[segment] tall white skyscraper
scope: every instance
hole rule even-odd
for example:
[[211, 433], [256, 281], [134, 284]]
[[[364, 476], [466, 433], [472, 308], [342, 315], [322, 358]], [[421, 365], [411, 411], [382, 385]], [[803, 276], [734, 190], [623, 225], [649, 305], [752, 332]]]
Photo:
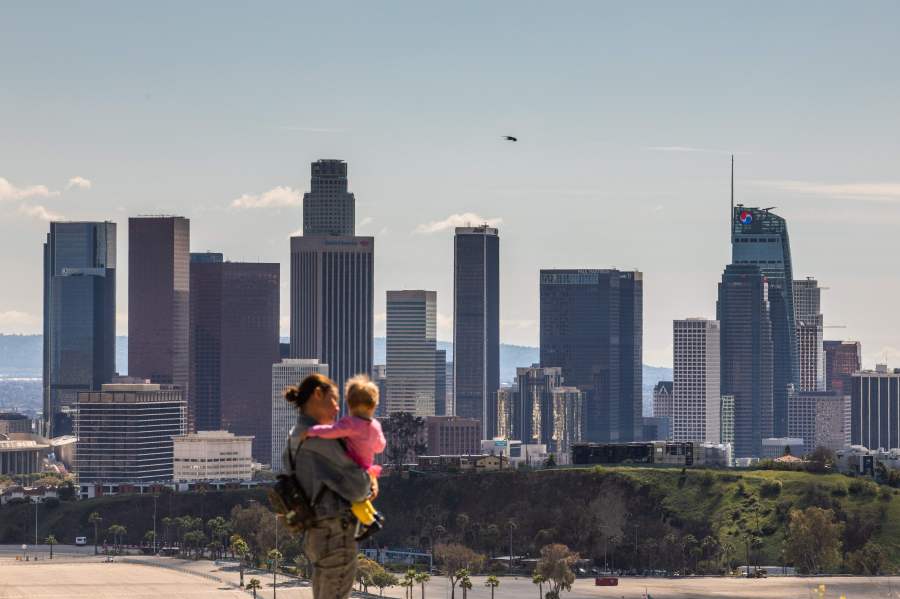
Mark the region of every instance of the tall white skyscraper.
[[824, 343], [823, 338], [823, 316], [821, 312], [821, 290], [816, 279], [793, 280], [794, 310], [794, 316], [800, 368], [800, 391], [824, 391], [826, 388]]
[[[402, 290], [398, 291], [387, 291], [386, 353], [387, 393], [387, 413], [406, 412], [422, 417], [435, 415], [437, 382], [436, 307], [436, 291]], [[445, 376], [442, 365], [441, 380]]]
[[272, 471], [279, 472], [282, 468], [282, 453], [285, 446], [286, 439], [297, 420], [298, 413], [294, 405], [284, 400], [284, 392], [287, 387], [297, 385], [306, 377], [315, 373], [329, 376], [329, 365], [320, 363], [315, 359], [286, 359], [272, 365], [272, 414], [271, 465]]
[[678, 441], [720, 442], [720, 329], [718, 321], [699, 318], [691, 318], [683, 320], [674, 320], [674, 341], [672, 432], [673, 440]]

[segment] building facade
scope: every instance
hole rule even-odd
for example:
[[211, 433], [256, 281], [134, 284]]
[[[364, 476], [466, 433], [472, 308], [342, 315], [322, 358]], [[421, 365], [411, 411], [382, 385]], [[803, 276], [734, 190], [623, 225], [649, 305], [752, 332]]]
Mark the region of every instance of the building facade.
[[720, 327], [718, 321], [696, 318], [675, 320], [673, 326], [673, 380], [672, 415], [672, 438], [676, 441], [696, 441], [718, 443], [721, 437], [720, 424], [721, 383], [720, 378]]
[[734, 395], [721, 395], [720, 422], [720, 442], [734, 445], [735, 411], [735, 406]]
[[75, 434], [78, 439], [75, 451], [75, 461], [80, 481], [135, 481], [171, 481], [173, 477], [173, 438], [187, 433], [187, 409], [182, 390], [172, 385], [132, 382], [140, 379], [128, 379], [129, 382], [119, 382], [103, 385], [100, 391], [82, 392], [78, 393], [75, 423]]
[[799, 364], [799, 391], [826, 391], [825, 370], [825, 359], [823, 335], [824, 325], [821, 310], [821, 289], [815, 279], [793, 280], [795, 331]]
[[840, 393], [824, 391], [800, 391], [791, 394], [789, 405], [789, 437], [801, 438], [806, 448], [813, 450], [819, 447], [825, 447], [836, 451], [844, 447], [846, 434], [845, 427], [845, 410], [846, 404], [844, 396]]
[[[665, 440], [671, 440], [672, 427], [674, 394], [673, 381], [659, 381], [654, 385], [653, 394], [653, 417], [661, 420], [665, 420], [664, 430], [666, 434]], [[645, 437], [645, 440], [652, 440]]]
[[315, 359], [286, 359], [271, 366], [271, 438], [270, 445], [271, 449], [270, 462], [272, 471], [277, 472], [282, 470], [282, 455], [288, 435], [297, 421], [298, 413], [294, 405], [284, 400], [284, 392], [288, 387], [299, 385], [302, 380], [308, 376], [316, 373], [329, 376], [329, 365], [322, 363]]
[[824, 342], [826, 385], [827, 391], [836, 391], [846, 395], [850, 395], [853, 374], [861, 370], [861, 344], [857, 341], [848, 341], [830, 340]]
[[455, 415], [476, 419], [482, 423], [484, 437], [492, 437], [496, 430], [496, 407], [490, 405], [490, 398], [499, 387], [499, 230], [486, 225], [475, 227], [456, 227], [454, 241], [454, 372], [453, 379]]
[[541, 367], [560, 367], [566, 385], [579, 387], [585, 395], [585, 438], [591, 441], [632, 441], [640, 439], [642, 432], [642, 274], [636, 271], [600, 270], [592, 269], [572, 270], [540, 270], [540, 351]]
[[346, 161], [334, 159], [322, 159], [311, 164], [310, 191], [304, 194], [303, 203], [303, 236], [355, 236], [355, 196], [348, 191], [348, 167]]
[[69, 435], [73, 429], [71, 413], [78, 392], [99, 389], [101, 385], [110, 381], [115, 373], [116, 255], [116, 224], [111, 222], [52, 222], [44, 245], [43, 322], [43, 405], [44, 430], [49, 435]]
[[0, 434], [21, 433], [32, 433], [31, 421], [27, 415], [14, 412], [0, 412]]
[[252, 480], [252, 450], [253, 438], [249, 436], [238, 436], [226, 431], [203, 431], [173, 438], [174, 482]]
[[513, 429], [512, 425], [513, 417], [513, 401], [517, 394], [517, 389], [513, 387], [503, 386], [495, 392], [494, 404], [497, 408], [497, 432], [495, 437], [507, 439], [513, 438]]
[[733, 208], [732, 229], [732, 265], [756, 265], [767, 282], [768, 291], [770, 330], [773, 358], [772, 384], [773, 392], [773, 429], [776, 436], [784, 436], [787, 432], [787, 399], [791, 386], [799, 389], [800, 379], [797, 349], [793, 285], [793, 275], [789, 237], [785, 219], [766, 209], [747, 207], [738, 205]]
[[279, 331], [280, 309], [280, 265], [276, 263], [240, 263], [223, 261], [220, 254], [191, 254], [190, 277], [190, 386], [192, 390], [189, 408], [196, 431], [226, 430], [245, 437], [253, 437], [253, 457], [260, 462], [266, 462], [271, 454], [271, 379], [272, 365], [279, 361], [280, 350]]
[[557, 463], [562, 464], [568, 463], [572, 447], [577, 443], [584, 442], [584, 395], [577, 387], [567, 386], [561, 386], [552, 389], [550, 400], [551, 404], [550, 413], [551, 420], [546, 443], [548, 450], [557, 456]]
[[562, 367], [541, 367], [536, 364], [529, 367], [521, 367], [516, 369], [517, 376], [511, 409], [511, 437], [525, 444], [548, 444], [553, 431], [553, 391], [562, 386]]
[[427, 454], [436, 456], [449, 455], [471, 455], [479, 453], [481, 440], [481, 423], [476, 419], [453, 416], [430, 416], [425, 418]]
[[314, 359], [329, 364], [331, 375], [339, 385], [343, 395], [343, 383], [351, 377], [361, 373], [371, 373], [373, 364], [374, 300], [374, 237], [337, 237], [303, 236], [291, 238], [291, 352], [293, 358]]
[[448, 385], [447, 376], [447, 350], [436, 350], [435, 355], [435, 415], [441, 416], [444, 415], [453, 415], [448, 413], [447, 406]]
[[768, 289], [766, 279], [755, 264], [734, 264], [726, 267], [718, 290], [717, 319], [720, 323], [721, 395], [734, 396], [734, 457], [759, 457], [762, 449], [761, 439], [773, 436], [773, 360], [772, 329], [769, 317]]
[[[387, 413], [408, 412], [421, 417], [436, 415], [438, 375], [437, 371], [436, 308], [436, 292], [420, 290], [389, 291], [386, 295], [386, 365], [389, 382], [386, 404]], [[441, 380], [445, 377], [444, 368], [441, 364]]]
[[868, 370], [858, 372], [852, 375], [850, 396], [851, 418], [850, 444], [863, 446], [870, 450], [888, 450], [900, 448], [900, 369], [889, 370], [883, 365], [878, 365], [874, 371]]
[[129, 218], [128, 345], [128, 371], [130, 376], [150, 380], [158, 384], [174, 385], [180, 389], [185, 400], [190, 402], [189, 378], [190, 348], [190, 221], [184, 217], [156, 216]]

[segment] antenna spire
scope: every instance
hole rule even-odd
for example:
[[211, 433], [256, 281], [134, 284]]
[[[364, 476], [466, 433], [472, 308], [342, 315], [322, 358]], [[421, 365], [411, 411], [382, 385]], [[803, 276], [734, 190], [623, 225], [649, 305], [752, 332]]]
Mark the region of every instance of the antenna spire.
[[731, 158], [731, 186], [730, 184], [731, 209], [729, 217], [729, 230], [733, 232], [734, 212], [734, 156], [732, 153]]

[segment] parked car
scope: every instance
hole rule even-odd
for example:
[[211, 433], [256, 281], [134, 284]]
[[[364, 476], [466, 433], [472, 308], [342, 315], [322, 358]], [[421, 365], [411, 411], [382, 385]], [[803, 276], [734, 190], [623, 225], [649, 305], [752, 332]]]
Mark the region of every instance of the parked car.
[[87, 537], [81, 536], [77, 537], [75, 537], [75, 545], [78, 546], [86, 546], [87, 544]]

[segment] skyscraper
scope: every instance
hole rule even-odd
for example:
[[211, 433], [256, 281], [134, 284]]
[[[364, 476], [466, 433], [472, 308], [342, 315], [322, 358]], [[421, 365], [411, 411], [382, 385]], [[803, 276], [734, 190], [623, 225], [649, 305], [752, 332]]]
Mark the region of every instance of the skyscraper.
[[499, 387], [499, 237], [497, 229], [486, 225], [475, 227], [459, 227], [455, 229], [454, 248], [454, 389], [455, 415], [480, 420], [485, 438], [492, 438], [496, 431], [495, 406], [491, 406], [490, 397]]
[[343, 395], [343, 383], [355, 374], [371, 374], [373, 363], [374, 290], [374, 237], [354, 237], [354, 195], [347, 192], [346, 174], [348, 165], [339, 160], [323, 160], [313, 163], [311, 189], [304, 202], [304, 236], [291, 237], [291, 356], [295, 358], [316, 359], [329, 365], [331, 375], [340, 386]]
[[542, 367], [561, 367], [565, 384], [578, 387], [585, 393], [585, 436], [588, 441], [596, 442], [641, 440], [642, 427], [642, 273], [635, 270], [540, 270], [540, 358]]
[[674, 335], [672, 432], [674, 441], [695, 441], [720, 443], [720, 424], [721, 385], [720, 380], [720, 322], [699, 318], [690, 318], [685, 320], [675, 320], [673, 326]]
[[446, 350], [436, 350], [435, 355], [435, 415], [440, 416], [448, 415], [447, 410], [447, 369]]
[[287, 437], [298, 418], [298, 413], [296, 407], [284, 400], [284, 392], [287, 387], [299, 385], [301, 381], [309, 375], [318, 373], [329, 376], [329, 366], [314, 359], [285, 359], [271, 366], [271, 407], [269, 411], [271, 415], [271, 440], [269, 444], [271, 449], [270, 459], [272, 471], [277, 472], [282, 471], [282, 455]]
[[189, 297], [190, 279], [190, 221], [184, 217], [164, 216], [129, 218], [129, 270], [128, 371], [131, 376], [150, 380], [154, 383], [174, 385], [182, 391], [183, 398], [190, 403], [189, 378], [190, 301]]
[[825, 391], [825, 357], [823, 343], [823, 316], [821, 312], [821, 289], [815, 279], [793, 280], [795, 328], [800, 374], [799, 391]]
[[115, 375], [115, 350], [116, 224], [111, 222], [52, 222], [44, 249], [44, 325], [43, 347], [44, 423], [49, 429], [48, 437], [72, 433], [71, 411], [79, 391], [97, 390]]
[[530, 367], [517, 367], [516, 390], [512, 395], [511, 418], [511, 436], [525, 444], [546, 444], [550, 442], [554, 424], [553, 419], [553, 391], [562, 386], [562, 369], [558, 367], [543, 367], [535, 364]]
[[826, 390], [842, 392], [845, 396], [850, 394], [852, 374], [861, 370], [861, 344], [857, 341], [844, 341], [831, 340], [823, 342], [826, 359]]
[[854, 445], [862, 445], [871, 450], [883, 449], [887, 450], [900, 447], [900, 370], [889, 371], [885, 365], [877, 365], [875, 371], [868, 370], [855, 373], [851, 380], [851, 420], [850, 443]]
[[133, 377], [123, 378], [110, 384], [104, 384], [99, 391], [79, 392], [77, 396], [77, 409], [75, 421], [75, 433], [78, 438], [76, 449], [76, 468], [80, 481], [103, 482], [143, 482], [170, 481], [173, 477], [173, 437], [186, 434], [186, 405], [180, 390], [170, 385], [149, 384]]
[[773, 351], [773, 430], [776, 437], [784, 437], [787, 433], [787, 404], [790, 385], [799, 388], [800, 380], [794, 311], [793, 276], [789, 238], [785, 219], [771, 212], [772, 208], [752, 208], [736, 205], [732, 212], [732, 265], [756, 265], [768, 282], [768, 295]]
[[254, 436], [252, 451], [256, 461], [265, 463], [271, 456], [271, 366], [279, 360], [279, 325], [280, 265], [276, 263], [240, 263], [223, 261], [221, 254], [191, 254], [190, 279], [191, 334], [190, 339], [190, 410], [194, 418], [195, 429], [199, 431], [227, 430], [241, 436]]
[[420, 290], [389, 291], [386, 300], [387, 321], [386, 326], [386, 372], [389, 382], [386, 401], [387, 413], [408, 412], [420, 417], [434, 416], [436, 412], [437, 361], [436, 348], [436, 292]]
[[766, 280], [756, 265], [746, 264], [727, 265], [718, 289], [717, 318], [720, 322], [721, 392], [722, 396], [733, 396], [734, 412], [734, 456], [739, 457], [760, 457], [762, 452], [762, 439], [772, 437], [773, 417], [773, 345]]
[[304, 194], [303, 205], [303, 236], [355, 236], [355, 196], [348, 191], [347, 164], [343, 160], [331, 159], [322, 159], [311, 164], [311, 174], [310, 191]]

